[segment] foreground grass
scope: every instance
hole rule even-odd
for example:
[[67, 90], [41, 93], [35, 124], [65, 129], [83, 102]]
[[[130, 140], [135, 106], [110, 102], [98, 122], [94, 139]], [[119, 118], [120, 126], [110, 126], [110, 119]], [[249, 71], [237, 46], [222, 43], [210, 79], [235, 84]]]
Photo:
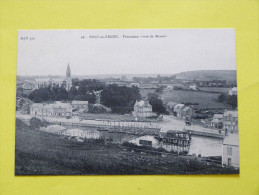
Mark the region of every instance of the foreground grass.
[[102, 141], [98, 141], [90, 140], [83, 143], [79, 143], [71, 142], [56, 135], [37, 131], [31, 128], [19, 120], [16, 120], [16, 128], [15, 171], [16, 175], [83, 175], [92, 174], [99, 175], [142, 174], [228, 174], [239, 173], [236, 170], [228, 168], [223, 168], [213, 165], [208, 166], [207, 164], [185, 156], [182, 157], [176, 156], [161, 157], [152, 155], [148, 155], [130, 151], [118, 145], [112, 144], [106, 144]]

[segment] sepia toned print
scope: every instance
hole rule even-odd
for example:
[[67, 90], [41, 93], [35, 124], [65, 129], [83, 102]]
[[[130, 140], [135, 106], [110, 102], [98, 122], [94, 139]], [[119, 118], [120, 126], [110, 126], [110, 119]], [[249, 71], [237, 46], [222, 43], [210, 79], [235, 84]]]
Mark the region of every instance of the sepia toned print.
[[136, 29], [134, 30], [23, 30], [18, 32], [16, 108], [15, 175], [129, 175], [202, 174], [239, 174], [239, 141], [235, 43], [235, 29]]

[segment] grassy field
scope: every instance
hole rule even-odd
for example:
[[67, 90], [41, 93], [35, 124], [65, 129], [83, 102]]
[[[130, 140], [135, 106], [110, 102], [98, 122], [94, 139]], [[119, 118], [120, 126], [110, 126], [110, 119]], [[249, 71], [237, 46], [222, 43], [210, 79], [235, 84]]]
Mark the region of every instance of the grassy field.
[[225, 104], [221, 103], [217, 101], [220, 94], [221, 93], [213, 93], [198, 91], [178, 90], [174, 90], [169, 92], [164, 92], [161, 96], [163, 102], [167, 102], [171, 101], [179, 103], [198, 103], [201, 107], [206, 108], [213, 108], [211, 109], [218, 108], [228, 108], [229, 106]]
[[179, 78], [179, 77], [188, 79], [205, 80], [229, 80], [233, 81], [236, 80], [236, 70], [199, 70], [197, 71], [189, 71], [183, 72], [176, 74], [176, 77]]
[[18, 119], [16, 121], [16, 135], [15, 158], [15, 175], [89, 175], [93, 174], [98, 175], [103, 175], [107, 174], [111, 175], [130, 174], [229, 174], [238, 173], [238, 171], [230, 168], [222, 168], [215, 165], [209, 165], [187, 156], [174, 156], [162, 157], [134, 152], [127, 150], [121, 146], [114, 144], [106, 144], [102, 141], [89, 140], [82, 143], [71, 142], [57, 135], [45, 133], [32, 129]]
[[203, 91], [208, 91], [222, 93], [228, 94], [228, 93], [231, 88], [217, 87], [200, 87], [199, 89]]

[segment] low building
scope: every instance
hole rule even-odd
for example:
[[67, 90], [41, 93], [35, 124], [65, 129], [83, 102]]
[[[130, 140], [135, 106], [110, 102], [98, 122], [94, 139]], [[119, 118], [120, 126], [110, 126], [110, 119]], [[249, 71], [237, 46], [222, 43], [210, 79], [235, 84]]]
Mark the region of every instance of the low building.
[[183, 104], [177, 104], [176, 106], [175, 104], [174, 111], [175, 112], [177, 117], [183, 117], [183, 108], [186, 106]]
[[236, 109], [235, 111], [225, 110], [224, 114], [223, 115], [223, 129], [229, 132], [238, 132], [238, 112]]
[[27, 98], [20, 97], [22, 98], [18, 98], [16, 102], [16, 110], [18, 110], [25, 114], [29, 114], [30, 108], [30, 107], [34, 102], [30, 100]]
[[238, 134], [231, 134], [227, 136], [226, 136], [223, 142], [222, 147], [222, 166], [231, 166], [237, 168], [239, 168], [239, 138]]
[[94, 130], [90, 131], [88, 131], [80, 129], [68, 129], [64, 131], [63, 130], [61, 134], [64, 135], [73, 137], [72, 136], [83, 138], [86, 139], [99, 139], [100, 137], [100, 136], [99, 132]]
[[198, 89], [197, 85], [195, 84], [193, 84], [189, 86], [189, 90], [197, 91]]
[[178, 103], [170, 101], [170, 102], [167, 103], [166, 106], [167, 111], [171, 114], [175, 113], [174, 110], [174, 108]]
[[152, 111], [152, 107], [147, 100], [143, 100], [139, 101], [136, 101], [135, 105], [134, 106], [133, 116], [138, 117], [154, 117], [157, 115], [153, 112]]
[[89, 110], [88, 105], [88, 101], [72, 101], [71, 105], [73, 109], [78, 109], [76, 110], [81, 111], [88, 112], [88, 108]]
[[191, 118], [193, 114], [193, 109], [189, 106], [185, 106], [184, 108], [183, 106], [182, 113], [182, 117], [187, 117]]
[[232, 96], [233, 95], [237, 95], [237, 87], [233, 87], [233, 88], [229, 90], [229, 95]]
[[128, 141], [131, 143], [135, 144], [139, 146], [147, 146], [155, 148], [160, 148], [161, 146], [160, 142], [153, 136], [147, 135], [148, 136], [144, 136]]
[[140, 88], [140, 83], [131, 83], [130, 86], [131, 87], [135, 86], [136, 87]]
[[223, 127], [223, 114], [214, 114], [213, 119], [211, 121], [209, 126], [220, 129], [224, 128]]
[[63, 117], [71, 117], [72, 115], [72, 106], [68, 103], [63, 103], [59, 101], [55, 101], [53, 104], [49, 104], [37, 103], [32, 104], [30, 108], [30, 113], [31, 115], [40, 116], [46, 116]]
[[33, 82], [29, 82], [22, 85], [22, 93], [26, 95], [28, 95], [37, 88], [36, 84], [32, 83]]

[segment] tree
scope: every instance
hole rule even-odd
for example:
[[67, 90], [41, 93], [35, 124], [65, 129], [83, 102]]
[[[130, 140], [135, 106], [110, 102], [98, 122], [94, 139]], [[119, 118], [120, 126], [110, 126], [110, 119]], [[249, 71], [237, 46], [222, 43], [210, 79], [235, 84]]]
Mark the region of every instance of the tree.
[[57, 89], [57, 93], [55, 97], [56, 102], [57, 101], [62, 101], [60, 100], [66, 101], [68, 98], [68, 94], [65, 88], [63, 87], [61, 87]]
[[74, 86], [72, 86], [69, 91], [68, 93], [68, 97], [71, 101], [72, 100], [78, 95], [78, 91], [76, 87]]
[[94, 93], [86, 92], [85, 97], [84, 95], [84, 99], [90, 103], [94, 104], [96, 100], [96, 97]]
[[72, 81], [72, 85], [75, 86], [79, 86], [80, 80], [77, 78], [73, 78]]
[[151, 94], [148, 94], [148, 98], [149, 102], [152, 107], [152, 111], [157, 113], [158, 114], [167, 114], [167, 112], [165, 106], [163, 104], [162, 100], [158, 98], [158, 94], [153, 93], [149, 93]]
[[218, 98], [218, 102], [222, 102], [221, 103], [226, 101], [227, 98], [225, 94], [223, 93], [221, 93]]
[[29, 125], [31, 129], [39, 130], [40, 128], [41, 127], [46, 126], [49, 124], [45, 121], [42, 121], [39, 119], [35, 117], [32, 117], [29, 122]]
[[164, 87], [162, 86], [158, 88], [154, 91], [157, 93], [161, 93], [159, 94], [163, 93]]
[[78, 90], [78, 95], [85, 95], [85, 94], [87, 90], [86, 85], [84, 83], [80, 83]]
[[227, 103], [233, 108], [236, 108], [237, 106], [237, 95], [229, 95], [227, 99]]
[[133, 110], [134, 104], [137, 101], [135, 100], [139, 100], [141, 96], [140, 95], [139, 90], [136, 86], [130, 87], [114, 85], [109, 85], [102, 91], [101, 96], [101, 100], [102, 104], [112, 109], [112, 112], [116, 113], [120, 113], [122, 114], [131, 112]]
[[78, 95], [74, 97], [74, 100], [83, 101], [85, 101], [85, 96], [83, 95]]

